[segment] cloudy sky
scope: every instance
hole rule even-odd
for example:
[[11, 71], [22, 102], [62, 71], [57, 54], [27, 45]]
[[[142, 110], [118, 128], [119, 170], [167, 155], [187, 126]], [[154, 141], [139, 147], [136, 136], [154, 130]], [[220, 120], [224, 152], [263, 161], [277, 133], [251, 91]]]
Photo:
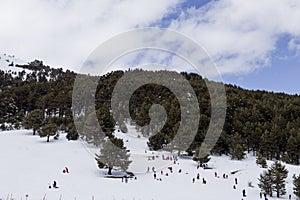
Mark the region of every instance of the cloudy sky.
[[201, 0], [154, 0], [150, 1], [132, 0], [28, 0], [24, 1], [16, 0], [0, 0], [0, 53], [10, 54], [27, 61], [39, 59], [52, 66], [67, 68], [78, 71], [91, 52], [101, 44], [113, 36], [135, 28], [153, 27], [168, 28], [179, 32], [189, 37], [203, 47], [213, 60], [226, 83], [232, 83], [248, 89], [258, 89], [295, 94], [300, 92], [300, 0], [221, 0], [217, 1]]

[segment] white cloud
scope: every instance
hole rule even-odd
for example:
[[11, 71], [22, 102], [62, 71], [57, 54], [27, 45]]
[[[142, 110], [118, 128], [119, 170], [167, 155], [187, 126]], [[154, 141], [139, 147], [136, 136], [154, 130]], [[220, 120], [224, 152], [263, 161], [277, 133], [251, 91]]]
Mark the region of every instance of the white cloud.
[[[74, 70], [78, 70], [89, 54], [105, 40], [119, 33], [138, 27], [146, 27], [156, 22], [160, 22], [163, 17], [174, 11], [185, 0], [157, 0], [151, 1], [129, 0], [92, 0], [88, 1], [72, 0], [29, 0], [25, 1], [9, 0], [0, 0], [0, 53], [13, 54], [25, 60], [42, 59], [48, 64], [53, 66], [68, 67]], [[277, 42], [281, 35], [286, 34], [292, 38], [288, 45], [289, 49], [299, 53], [300, 49], [299, 41], [300, 35], [300, 0], [251, 0], [247, 1], [235, 0], [221, 0], [211, 2], [204, 6], [197, 9], [192, 7], [182, 11], [171, 23], [170, 28], [185, 34], [203, 46], [212, 57], [221, 73], [248, 73], [258, 68], [267, 66], [272, 63], [272, 54], [277, 48]], [[158, 64], [166, 64], [177, 65], [184, 63], [178, 60], [170, 60], [167, 55], [156, 53], [152, 55], [144, 55], [144, 63], [151, 62], [154, 56]], [[167, 60], [166, 63], [160, 63], [159, 60]], [[189, 5], [194, 4], [190, 0]], [[126, 61], [133, 59], [129, 57]]]
[[[280, 36], [284, 34], [288, 34], [292, 37], [300, 36], [300, 1], [296, 0], [260, 0], [254, 1], [226, 0], [214, 1], [199, 9], [191, 8], [186, 11], [182, 12], [179, 18], [172, 21], [170, 28], [177, 30], [189, 36], [194, 39], [205, 48], [215, 61], [219, 68], [220, 72], [225, 73], [247, 73], [261, 67], [268, 66], [272, 61], [272, 54], [277, 48], [276, 44]], [[295, 50], [296, 46], [291, 43], [290, 48]]]
[[299, 57], [300, 53], [300, 38], [293, 38], [289, 41], [288, 46], [288, 47], [291, 51], [292, 50], [296, 51], [296, 55], [298, 55]]
[[88, 1], [72, 0], [29, 0], [25, 1], [9, 0], [0, 0], [0, 53], [6, 53], [13, 54], [25, 60], [30, 61], [35, 58], [44, 60], [48, 64], [55, 66], [71, 67], [77, 71], [82, 63], [92, 51], [103, 41], [118, 33], [137, 27], [147, 26], [159, 20], [174, 9], [180, 0], [159, 0], [155, 1], [123, 0], [92, 0]]

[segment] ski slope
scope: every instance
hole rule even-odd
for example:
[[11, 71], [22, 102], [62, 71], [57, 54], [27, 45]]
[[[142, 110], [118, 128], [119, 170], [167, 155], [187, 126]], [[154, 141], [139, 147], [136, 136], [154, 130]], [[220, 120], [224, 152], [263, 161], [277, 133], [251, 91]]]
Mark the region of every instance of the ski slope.
[[[0, 132], [0, 199], [5, 200], [11, 199], [20, 200], [105, 200], [179, 200], [183, 199], [196, 200], [202, 199], [211, 200], [255, 200], [259, 199], [259, 189], [257, 185], [257, 179], [263, 170], [255, 164], [255, 157], [250, 156], [242, 161], [233, 161], [225, 156], [213, 156], [209, 164], [215, 169], [197, 169], [196, 163], [187, 159], [179, 159], [175, 165], [173, 161], [162, 159], [162, 155], [167, 156], [166, 152], [152, 152], [147, 150], [147, 138], [137, 138], [134, 128], [129, 126], [129, 134], [124, 134], [116, 131], [115, 136], [125, 139], [124, 143], [131, 151], [131, 158], [133, 162], [128, 171], [136, 172], [137, 180], [133, 179], [126, 183], [118, 179], [104, 178], [105, 170], [99, 170], [93, 156], [100, 151], [82, 141], [68, 141], [63, 133], [58, 140], [51, 139], [48, 144], [45, 138], [32, 135], [32, 131], [26, 130], [19, 130]], [[280, 199], [288, 199], [288, 194], [292, 194], [292, 174], [299, 174], [300, 168], [296, 166], [286, 165], [290, 175], [287, 180], [287, 195]], [[161, 181], [155, 180], [151, 171], [147, 173], [147, 168], [155, 166], [157, 173], [157, 178], [161, 178]], [[59, 188], [47, 188], [55, 180]], [[196, 178], [197, 173], [200, 173], [200, 179], [192, 183], [192, 178]], [[246, 190], [247, 198], [242, 198], [242, 189]], [[69, 170], [68, 174], [62, 172], [66, 166]], [[233, 187], [236, 177], [238, 182], [234, 191]], [[223, 173], [228, 174], [228, 179], [223, 179]], [[172, 166], [173, 172], [168, 171], [167, 166]], [[231, 175], [230, 172], [240, 170], [237, 174]], [[202, 184], [202, 177], [206, 180], [208, 184]], [[252, 182], [253, 188], [248, 186], [248, 182]], [[219, 178], [215, 177], [214, 172], [218, 173]], [[183, 173], [177, 173], [180, 168]], [[163, 176], [159, 171], [163, 170]], [[149, 159], [154, 156], [155, 160]]]

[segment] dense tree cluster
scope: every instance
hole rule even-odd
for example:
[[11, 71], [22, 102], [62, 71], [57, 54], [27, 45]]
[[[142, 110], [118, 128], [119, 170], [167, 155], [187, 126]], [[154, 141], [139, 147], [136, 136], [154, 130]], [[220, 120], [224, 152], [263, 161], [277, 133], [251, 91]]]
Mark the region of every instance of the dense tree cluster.
[[0, 70], [0, 96], [1, 100], [0, 105], [0, 123], [2, 130], [15, 128], [19, 128], [21, 124], [26, 128], [33, 129], [34, 133], [40, 128], [40, 126], [45, 119], [51, 117], [53, 118], [53, 123], [57, 126], [59, 130], [70, 131], [70, 139], [77, 139], [77, 133], [74, 133], [74, 126], [71, 109], [73, 84], [77, 74], [69, 70], [65, 71], [61, 69], [53, 69], [48, 66], [44, 66], [42, 61], [34, 61], [27, 65], [17, 66], [25, 69], [19, 72], [7, 73]]
[[[261, 156], [266, 159], [280, 159], [292, 164], [299, 164], [300, 154], [300, 96], [262, 91], [245, 90], [233, 85], [225, 85], [227, 104], [225, 124], [221, 135], [217, 143], [209, 154], [229, 154], [234, 159], [243, 159], [245, 150]], [[84, 138], [95, 145], [99, 145], [99, 141], [104, 139], [97, 132], [93, 133], [92, 115], [89, 116], [89, 104], [84, 102], [78, 106], [79, 110], [72, 110], [72, 94], [76, 73], [59, 69], [53, 69], [40, 62], [33, 62], [27, 65], [18, 66], [32, 71], [30, 73], [23, 71], [16, 73], [6, 73], [0, 70], [0, 125], [2, 129], [17, 128], [21, 126], [35, 129], [34, 121], [22, 121], [26, 117], [32, 115], [34, 110], [38, 109], [42, 111], [45, 118], [53, 117], [58, 130], [67, 130], [69, 139], [77, 139], [78, 135], [73, 120], [72, 112], [79, 113], [77, 117], [83, 117], [83, 124], [92, 131], [82, 132]], [[110, 136], [117, 124], [120, 131], [127, 132], [124, 122], [131, 122], [144, 136], [150, 136], [148, 146], [155, 150], [163, 148], [173, 140], [182, 122], [179, 100], [169, 88], [156, 84], [146, 84], [136, 90], [131, 97], [129, 104], [130, 116], [123, 112], [126, 102], [120, 102], [119, 106], [112, 113], [111, 100], [114, 88], [120, 78], [127, 72], [115, 71], [100, 77], [95, 97], [97, 118], [105, 136]], [[187, 151], [191, 153], [198, 149], [203, 142], [208, 128], [211, 116], [211, 99], [203, 78], [197, 74], [189, 73], [180, 73], [190, 83], [198, 99], [200, 112], [199, 126], [194, 140]], [[161, 105], [165, 110], [165, 115], [159, 116], [157, 112], [152, 112], [153, 116], [148, 115], [150, 110], [155, 111], [154, 105]], [[88, 85], [82, 85], [82, 92], [87, 93]], [[164, 71], [153, 72], [155, 76], [160, 76]], [[162, 119], [149, 124], [151, 119]], [[176, 150], [177, 146], [169, 146], [172, 150]], [[185, 143], [185, 138], [180, 138], [181, 142]], [[98, 79], [91, 77], [91, 82]], [[188, 109], [192, 110], [189, 105], [185, 105]], [[185, 132], [193, 131], [186, 128]], [[130, 79], [127, 86], [131, 84]], [[187, 90], [186, 96], [190, 94]], [[135, 78], [139, 81], [139, 77]]]

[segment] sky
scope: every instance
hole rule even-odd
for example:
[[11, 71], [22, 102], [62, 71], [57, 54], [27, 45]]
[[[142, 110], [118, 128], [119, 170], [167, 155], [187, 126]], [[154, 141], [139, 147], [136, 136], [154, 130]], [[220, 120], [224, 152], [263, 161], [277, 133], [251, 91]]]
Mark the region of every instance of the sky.
[[78, 71], [88, 57], [99, 45], [117, 34], [137, 28], [158, 27], [174, 30], [190, 38], [202, 47], [212, 59], [221, 75], [223, 81], [249, 89], [258, 90], [264, 90], [294, 94], [300, 94], [300, 67], [300, 0], [221, 0], [217, 1], [203, 0], [155, 0], [151, 1], [129, 0], [92, 0], [88, 1], [74, 0], [29, 0], [25, 1], [9, 0], [0, 0], [0, 53], [6, 53], [28, 61], [39, 59], [50, 66], [66, 68]]

